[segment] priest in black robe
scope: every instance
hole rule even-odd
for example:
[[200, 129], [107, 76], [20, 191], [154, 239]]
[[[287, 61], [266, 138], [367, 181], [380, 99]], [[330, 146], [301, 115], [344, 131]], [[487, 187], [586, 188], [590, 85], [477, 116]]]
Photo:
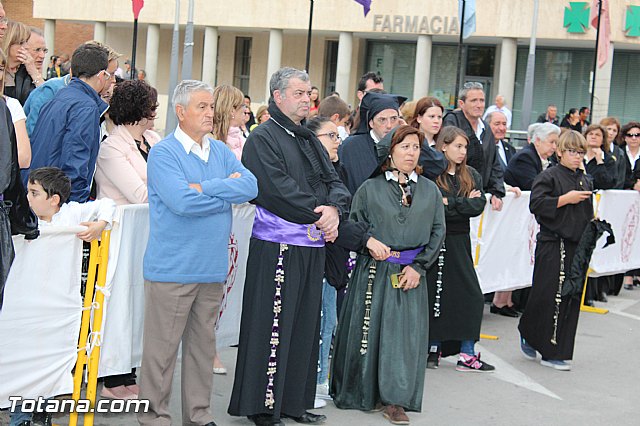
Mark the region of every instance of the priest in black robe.
[[324, 241], [331, 242], [337, 237], [339, 220], [348, 210], [350, 194], [338, 177], [322, 145], [312, 132], [300, 125], [308, 114], [311, 88], [308, 73], [291, 68], [282, 68], [271, 77], [269, 111], [272, 118], [251, 132], [243, 151], [242, 162], [257, 177], [259, 193], [255, 200], [256, 214], [249, 250], [235, 379], [228, 412], [232, 415], [247, 416], [257, 425], [279, 425], [281, 417], [292, 418], [299, 423], [319, 423], [326, 417], [309, 413], [307, 409], [313, 408], [316, 384], [322, 285], [325, 257]]

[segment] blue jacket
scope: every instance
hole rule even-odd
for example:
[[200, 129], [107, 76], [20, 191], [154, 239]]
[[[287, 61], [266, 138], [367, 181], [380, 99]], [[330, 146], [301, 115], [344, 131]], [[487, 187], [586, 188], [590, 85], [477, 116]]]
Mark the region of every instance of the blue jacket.
[[31, 137], [35, 128], [35, 125], [38, 120], [42, 107], [54, 98], [57, 92], [68, 85], [71, 79], [71, 75], [66, 75], [66, 76], [49, 79], [44, 83], [31, 92], [24, 105], [24, 110], [26, 117], [26, 126], [28, 135]]
[[84, 202], [88, 200], [100, 142], [100, 119], [109, 107], [94, 89], [80, 79], [74, 77], [66, 88], [60, 89], [54, 98], [42, 108], [31, 139], [32, 153], [31, 169], [47, 166], [60, 167], [71, 180], [72, 187], [70, 201]]

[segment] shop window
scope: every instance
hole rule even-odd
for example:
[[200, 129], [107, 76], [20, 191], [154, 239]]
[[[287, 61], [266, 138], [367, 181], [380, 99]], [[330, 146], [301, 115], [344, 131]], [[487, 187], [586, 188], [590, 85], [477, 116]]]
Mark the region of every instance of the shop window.
[[234, 67], [234, 86], [240, 89], [245, 94], [249, 93], [250, 70], [251, 64], [251, 58], [252, 38], [248, 37], [236, 37]]
[[615, 52], [614, 54], [608, 110], [608, 115], [617, 117], [623, 126], [626, 122], [638, 120], [638, 111], [640, 111], [640, 87], [637, 83], [637, 74], [640, 67], [640, 54], [628, 52]]
[[[325, 54], [324, 77], [325, 75], [324, 84], [324, 97], [328, 96], [331, 92], [335, 91], [336, 85], [337, 62], [338, 52], [338, 41], [330, 40], [326, 41]], [[348, 94], [341, 94], [341, 96], [345, 96]]]
[[367, 43], [366, 68], [363, 72], [367, 72], [371, 71], [380, 74], [384, 80], [384, 87], [387, 92], [412, 98], [413, 94], [416, 48], [416, 44], [408, 42], [387, 42], [370, 41]]

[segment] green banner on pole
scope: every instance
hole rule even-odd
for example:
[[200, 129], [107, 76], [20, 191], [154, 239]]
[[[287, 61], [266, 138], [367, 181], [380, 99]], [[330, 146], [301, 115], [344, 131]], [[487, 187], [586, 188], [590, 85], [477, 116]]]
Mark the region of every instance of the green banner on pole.
[[624, 29], [627, 37], [640, 37], [640, 6], [632, 6], [628, 6], [626, 12], [625, 25]]
[[564, 14], [564, 22], [563, 26], [566, 27], [569, 33], [585, 33], [589, 24], [589, 20], [590, 8], [588, 2], [570, 2], [570, 7], [565, 7]]

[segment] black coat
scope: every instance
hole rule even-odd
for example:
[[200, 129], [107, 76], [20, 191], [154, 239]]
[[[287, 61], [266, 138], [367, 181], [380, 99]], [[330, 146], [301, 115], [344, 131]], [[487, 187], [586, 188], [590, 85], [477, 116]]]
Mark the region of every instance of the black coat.
[[559, 126], [559, 120], [557, 116], [554, 119], [550, 120], [547, 117], [546, 113], [544, 113], [540, 115], [537, 120], [537, 123], [544, 123], [549, 122], [557, 126]]
[[449, 113], [444, 117], [443, 126], [452, 126], [457, 127], [464, 131], [470, 141], [467, 153], [467, 164], [477, 170], [480, 174], [483, 180], [483, 187], [484, 191], [500, 198], [505, 197], [504, 179], [504, 175], [496, 149], [494, 136], [488, 124], [484, 121], [485, 130], [481, 136], [481, 142], [477, 137], [470, 123], [464, 115], [463, 111], [458, 110]]
[[626, 152], [626, 144], [623, 143], [620, 147], [623, 155], [623, 160], [625, 164], [625, 176], [624, 189], [632, 189], [638, 179], [640, 179], [640, 160], [636, 160], [634, 167], [632, 168], [630, 163], [629, 158]]
[[529, 144], [514, 155], [508, 165], [504, 175], [505, 182], [510, 185], [521, 189], [527, 191], [531, 190], [534, 180], [542, 171], [542, 162], [535, 148], [534, 144]]
[[24, 65], [20, 65], [17, 70], [15, 76], [15, 86], [11, 86], [9, 87], [5, 86], [4, 91], [4, 95], [12, 97], [18, 100], [23, 107], [29, 95], [36, 87], [31, 78]]

